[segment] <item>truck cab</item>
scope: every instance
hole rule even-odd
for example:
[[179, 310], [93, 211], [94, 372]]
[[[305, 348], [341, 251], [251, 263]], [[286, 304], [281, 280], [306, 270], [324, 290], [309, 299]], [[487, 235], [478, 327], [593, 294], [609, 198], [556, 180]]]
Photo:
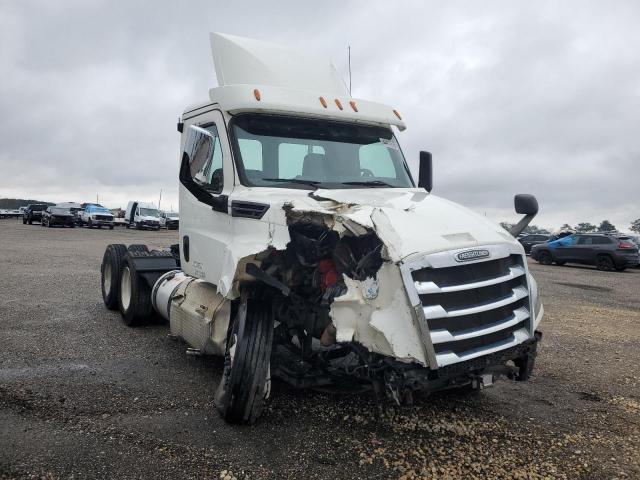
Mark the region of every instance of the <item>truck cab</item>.
[[[429, 152], [421, 152], [418, 182], [413, 178], [396, 135], [407, 128], [399, 111], [388, 105], [353, 98], [332, 65], [308, 54], [253, 40], [212, 33], [211, 42], [219, 86], [210, 90], [208, 101], [185, 109], [177, 126], [181, 134], [179, 179], [180, 209], [179, 242], [172, 250], [176, 268], [157, 269], [153, 282], [148, 278], [154, 254], [130, 252], [121, 267], [118, 254], [106, 252], [102, 269], [116, 270], [122, 280], [119, 286], [103, 275], [103, 293], [120, 287], [119, 307], [126, 323], [138, 323], [149, 313], [144, 305], [136, 312], [137, 288], [148, 289], [153, 307], [169, 321], [172, 334], [185, 340], [195, 352], [225, 356], [224, 373], [216, 394], [216, 404], [225, 421], [250, 424], [260, 415], [273, 376], [300, 387], [352, 384], [366, 385], [398, 403], [410, 402], [414, 391], [430, 392], [453, 387], [483, 388], [502, 375], [522, 381], [528, 379], [533, 368], [543, 309], [521, 245], [515, 239], [537, 212], [537, 201], [530, 195], [515, 196], [516, 212], [526, 215], [510, 232], [468, 209], [432, 194], [432, 161]], [[171, 264], [168, 252], [155, 262]]]

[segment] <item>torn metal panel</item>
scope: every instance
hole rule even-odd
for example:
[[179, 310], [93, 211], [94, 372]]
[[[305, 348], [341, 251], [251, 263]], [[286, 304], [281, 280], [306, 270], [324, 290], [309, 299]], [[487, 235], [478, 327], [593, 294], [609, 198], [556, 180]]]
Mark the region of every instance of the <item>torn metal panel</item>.
[[360, 281], [345, 277], [347, 292], [343, 295], [334, 299], [330, 312], [331, 317], [336, 330], [336, 341], [341, 342], [357, 341], [371, 351], [390, 356], [405, 362], [417, 362], [425, 366], [426, 362], [419, 334], [413, 321], [411, 309], [406, 296], [398, 267], [390, 263], [385, 263], [379, 270], [375, 279], [370, 278]]

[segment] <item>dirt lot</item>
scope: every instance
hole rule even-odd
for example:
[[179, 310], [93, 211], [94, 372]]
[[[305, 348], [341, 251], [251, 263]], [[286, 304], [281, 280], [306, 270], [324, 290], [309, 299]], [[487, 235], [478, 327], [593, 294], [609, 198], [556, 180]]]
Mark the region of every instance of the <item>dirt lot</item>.
[[375, 417], [375, 405], [368, 396], [342, 396], [296, 391], [278, 384], [265, 416], [255, 427], [237, 427], [224, 424], [213, 409], [212, 396], [222, 369], [217, 359], [186, 356], [186, 346], [167, 337], [167, 325], [157, 324], [131, 330], [122, 324], [118, 314], [103, 308], [99, 284], [99, 263], [107, 243], [147, 243], [164, 247], [177, 240], [177, 232], [143, 232], [124, 230], [48, 229], [0, 219], [0, 478], [234, 478], [640, 478], [640, 269], [621, 273], [600, 272], [591, 268], [530, 265], [540, 285], [546, 310], [544, 333], [534, 377], [529, 383], [500, 382], [475, 397], [452, 392], [422, 399], [412, 408], [387, 407], [383, 418]]

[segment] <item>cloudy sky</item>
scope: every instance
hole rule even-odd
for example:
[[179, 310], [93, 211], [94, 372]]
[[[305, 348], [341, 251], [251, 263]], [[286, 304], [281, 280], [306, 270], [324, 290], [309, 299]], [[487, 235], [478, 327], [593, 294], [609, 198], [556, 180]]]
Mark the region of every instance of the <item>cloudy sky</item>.
[[0, 0], [0, 197], [24, 197], [55, 201], [89, 201], [97, 197], [109, 207], [124, 206], [129, 199], [155, 201], [163, 188], [163, 206], [177, 206], [178, 135], [174, 126], [183, 107], [207, 98], [208, 89], [216, 84], [207, 32], [217, 31], [304, 47], [329, 57], [346, 77], [348, 44], [352, 46], [353, 96], [391, 104], [401, 112], [409, 128], [398, 136], [415, 174], [419, 149], [434, 152], [435, 193], [462, 203], [494, 219], [516, 221], [512, 206], [513, 193], [535, 193], [542, 209], [534, 224], [555, 228], [566, 222], [610, 220], [624, 230], [640, 211], [640, 1], [560, 2], [454, 2], [352, 2], [142, 1], [59, 0], [55, 1]]

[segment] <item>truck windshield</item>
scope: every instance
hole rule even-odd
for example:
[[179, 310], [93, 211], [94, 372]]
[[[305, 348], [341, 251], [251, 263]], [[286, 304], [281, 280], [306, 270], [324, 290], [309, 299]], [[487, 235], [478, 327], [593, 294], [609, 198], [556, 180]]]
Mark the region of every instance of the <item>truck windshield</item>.
[[158, 210], [154, 209], [144, 208], [140, 208], [139, 212], [140, 212], [141, 217], [142, 216], [159, 217], [159, 213]]
[[111, 214], [110, 210], [104, 207], [93, 207], [87, 210], [91, 212], [89, 213], [100, 214]]
[[53, 207], [51, 208], [51, 212], [52, 214], [61, 215], [68, 215], [71, 213], [69, 209], [68, 208], [60, 207]]
[[413, 187], [414, 185], [398, 143], [389, 128], [331, 121], [318, 119], [308, 119], [260, 114], [244, 114], [234, 118], [232, 131], [236, 156], [240, 161], [239, 169], [243, 183], [250, 186], [267, 186], [293, 188], [346, 188]]

